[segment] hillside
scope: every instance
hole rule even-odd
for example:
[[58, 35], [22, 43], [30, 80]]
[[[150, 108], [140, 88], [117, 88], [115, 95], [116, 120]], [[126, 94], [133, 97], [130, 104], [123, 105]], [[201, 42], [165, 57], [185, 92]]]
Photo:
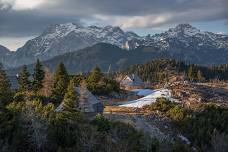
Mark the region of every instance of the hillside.
[[10, 50], [4, 46], [0, 45], [0, 63], [4, 63], [7, 62], [8, 58], [12, 53], [11, 51], [10, 53]]
[[[131, 65], [140, 63], [144, 63], [153, 59], [164, 57], [167, 57], [168, 55], [159, 52], [153, 51], [147, 51], [150, 49], [146, 47], [138, 48], [136, 49], [131, 51], [127, 51], [116, 46], [109, 44], [104, 43], [100, 43], [90, 47], [77, 51], [58, 56], [51, 59], [43, 62], [43, 64], [47, 67], [52, 71], [53, 71], [60, 62], [63, 62], [64, 64], [67, 68], [70, 73], [87, 72], [91, 70], [95, 65], [97, 65], [103, 70], [101, 71], [107, 72], [109, 68], [112, 71], [117, 71], [117, 70], [126, 68]], [[21, 67], [14, 69], [9, 69], [8, 72], [10, 75], [14, 75], [19, 72], [20, 68]], [[33, 65], [29, 65], [28, 68], [30, 71], [33, 69]]]
[[221, 64], [227, 63], [228, 51], [228, 36], [226, 35], [217, 34], [210, 32], [205, 32], [192, 26], [188, 24], [179, 24], [179, 25], [164, 32], [160, 34], [149, 35], [142, 39], [133, 40], [128, 42], [130, 48], [134, 49], [140, 46], [150, 46], [151, 50], [154, 50], [160, 52], [165, 52], [169, 53], [172, 58], [180, 59], [186, 61], [196, 64], [202, 64], [206, 65]]

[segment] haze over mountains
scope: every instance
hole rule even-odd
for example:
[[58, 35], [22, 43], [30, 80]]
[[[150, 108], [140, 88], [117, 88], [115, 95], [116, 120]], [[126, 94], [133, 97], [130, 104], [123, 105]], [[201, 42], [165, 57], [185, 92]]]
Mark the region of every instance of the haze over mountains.
[[[107, 26], [103, 27], [92, 26], [86, 27], [71, 23], [67, 23], [65, 24], [61, 24], [49, 26], [41, 35], [29, 41], [15, 52], [10, 52], [6, 47], [0, 47], [0, 61], [8, 68], [14, 68], [26, 64], [33, 64], [37, 58], [43, 61], [51, 67], [61, 61], [65, 62], [70, 66], [67, 68], [71, 69], [70, 65], [75, 65], [74, 68], [79, 68], [76, 70], [70, 70], [74, 72], [89, 70], [90, 66], [96, 64], [100, 65], [105, 70], [110, 65], [112, 65], [113, 69], [118, 69], [124, 66], [144, 62], [156, 58], [172, 58], [184, 60], [192, 63], [209, 65], [210, 64], [219, 64], [228, 63], [227, 59], [228, 57], [228, 36], [209, 32], [203, 32], [196, 28], [188, 24], [181, 24], [161, 34], [150, 35], [143, 37], [131, 32], [125, 32], [118, 27]], [[108, 43], [106, 44], [97, 44], [99, 43]]]

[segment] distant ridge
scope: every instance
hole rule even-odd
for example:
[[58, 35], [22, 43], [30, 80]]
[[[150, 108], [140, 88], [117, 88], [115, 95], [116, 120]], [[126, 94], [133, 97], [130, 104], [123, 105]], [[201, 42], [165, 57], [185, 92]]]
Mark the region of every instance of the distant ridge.
[[[133, 64], [138, 62], [138, 56], [143, 60], [148, 58], [148, 56], [154, 58], [158, 54], [162, 57], [170, 56], [168, 57], [179, 59], [193, 63], [208, 65], [228, 63], [228, 35], [217, 34], [210, 32], [204, 32], [188, 24], [180, 24], [175, 27], [170, 29], [163, 33], [141, 37], [132, 32], [124, 32], [121, 28], [110, 26], [101, 27], [93, 26], [85, 27], [72, 23], [67, 23], [65, 24], [51, 25], [39, 36], [29, 41], [15, 52], [7, 53], [3, 53], [0, 60], [5, 66], [13, 68], [26, 64], [33, 64], [36, 60], [38, 58], [43, 61], [50, 60], [56, 57], [61, 58], [60, 55], [64, 55], [65, 53], [74, 52], [94, 45], [100, 43], [105, 43], [114, 45], [128, 53], [129, 57], [124, 58], [135, 58], [135, 61], [129, 61]], [[95, 53], [91, 58], [98, 58]], [[145, 53], [137, 54], [137, 50]], [[124, 62], [123, 59], [119, 58], [120, 62]], [[118, 50], [115, 47], [113, 51]], [[81, 61], [80, 64], [81, 64], [86, 61]], [[115, 56], [114, 52], [111, 53]], [[109, 59], [109, 56], [105, 57]], [[105, 50], [110, 52], [110, 50]]]

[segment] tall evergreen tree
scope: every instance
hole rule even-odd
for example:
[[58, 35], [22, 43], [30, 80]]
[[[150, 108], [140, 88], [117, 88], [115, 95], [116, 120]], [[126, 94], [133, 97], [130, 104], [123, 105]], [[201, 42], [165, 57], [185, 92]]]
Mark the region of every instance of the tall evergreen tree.
[[79, 99], [77, 94], [75, 90], [75, 87], [74, 82], [72, 79], [69, 83], [68, 88], [67, 86], [67, 90], [64, 96], [63, 103], [63, 111], [72, 112], [78, 111], [79, 103]]
[[100, 84], [102, 83], [100, 83], [103, 76], [103, 74], [101, 72], [100, 68], [97, 66], [95, 66], [92, 71], [88, 77], [86, 81], [88, 89], [93, 93], [101, 93], [102, 91], [103, 85]]
[[27, 67], [25, 64], [22, 68], [22, 70], [20, 71], [18, 80], [19, 88], [20, 91], [28, 91], [30, 86], [29, 75], [30, 77], [29, 71], [28, 73]]
[[89, 83], [96, 82], [94, 83], [98, 83], [102, 77], [103, 75], [99, 67], [97, 66], [95, 66], [92, 71], [87, 80]]
[[3, 68], [2, 64], [0, 64], [0, 105], [5, 105], [11, 101], [12, 97], [12, 93], [11, 91], [9, 79], [8, 79], [6, 74]]
[[67, 71], [63, 63], [60, 63], [57, 68], [54, 75], [54, 83], [52, 91], [52, 97], [55, 101], [57, 105], [58, 104], [62, 101], [66, 91], [67, 85], [68, 87], [69, 77]]
[[32, 87], [35, 92], [40, 91], [38, 90], [42, 89], [43, 85], [42, 83], [43, 81], [45, 72], [44, 71], [42, 67], [42, 65], [39, 60], [38, 58], [34, 69], [33, 77], [32, 86]]
[[71, 123], [76, 123], [79, 119], [80, 121], [81, 117], [79, 107], [79, 99], [78, 95], [75, 90], [75, 87], [74, 82], [75, 81], [71, 80], [68, 85], [67, 90], [64, 96], [64, 98], [62, 104], [62, 110], [59, 116], [60, 116], [60, 118], [65, 120]]

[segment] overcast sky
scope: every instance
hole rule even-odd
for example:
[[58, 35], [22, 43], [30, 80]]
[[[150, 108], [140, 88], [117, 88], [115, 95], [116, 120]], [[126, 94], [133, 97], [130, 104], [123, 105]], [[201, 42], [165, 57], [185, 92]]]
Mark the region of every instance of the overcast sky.
[[217, 33], [228, 33], [228, 0], [0, 0], [0, 45], [3, 45], [14, 51], [28, 40], [40, 34], [48, 25], [68, 22], [72, 22], [84, 25], [96, 25], [100, 26], [109, 25], [114, 25], [119, 26], [125, 30], [131, 30], [140, 35], [159, 33], [164, 31], [180, 23], [189, 23], [204, 31], [209, 31]]

